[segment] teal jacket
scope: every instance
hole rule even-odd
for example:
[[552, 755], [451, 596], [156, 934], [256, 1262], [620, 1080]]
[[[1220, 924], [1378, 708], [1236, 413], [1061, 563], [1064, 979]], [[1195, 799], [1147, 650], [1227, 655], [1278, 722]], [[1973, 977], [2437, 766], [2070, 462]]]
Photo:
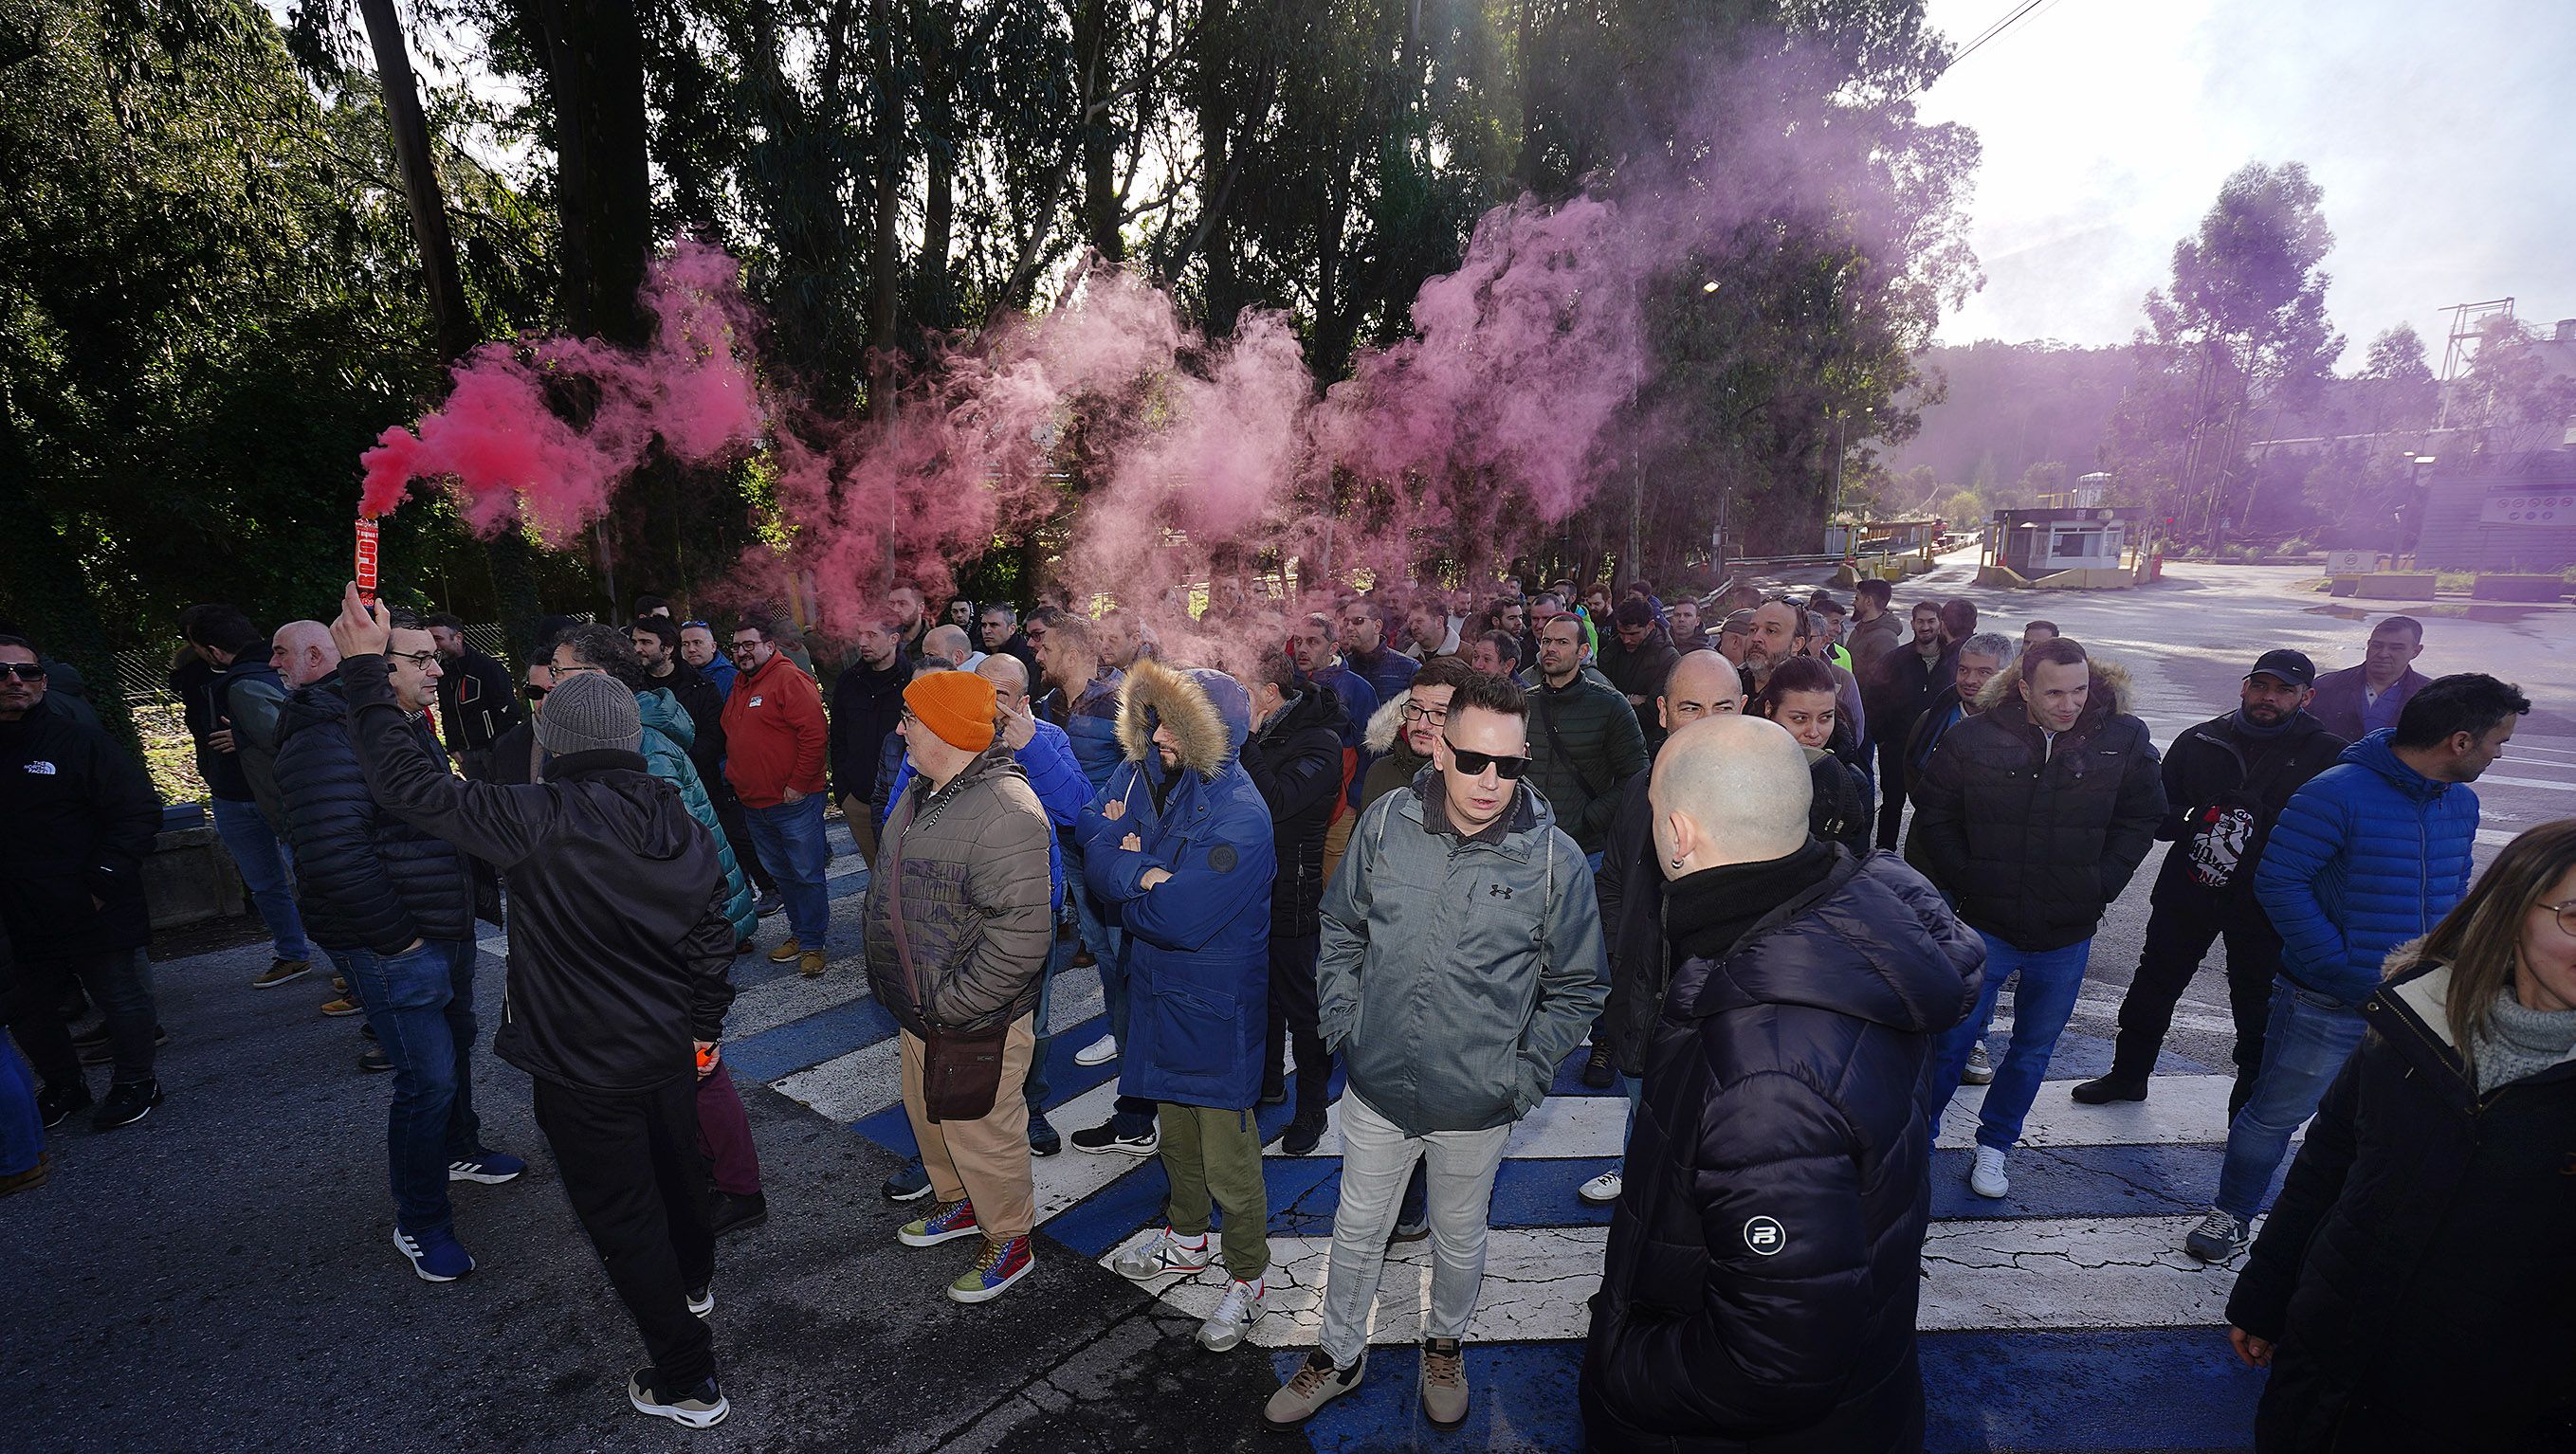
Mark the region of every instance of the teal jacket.
[[733, 925], [738, 940], [753, 938], [758, 923], [755, 901], [700, 778], [687, 754], [696, 733], [693, 721], [668, 690], [659, 688], [637, 695], [637, 706], [643, 726], [642, 752], [651, 775], [675, 783], [688, 812], [711, 836], [727, 886], [726, 915]]

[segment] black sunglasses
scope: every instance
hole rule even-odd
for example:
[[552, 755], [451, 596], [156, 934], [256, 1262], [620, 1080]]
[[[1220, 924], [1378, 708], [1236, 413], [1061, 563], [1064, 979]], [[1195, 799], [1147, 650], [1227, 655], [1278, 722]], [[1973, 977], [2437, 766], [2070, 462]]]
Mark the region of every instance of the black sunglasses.
[[1490, 766], [1503, 781], [1519, 780], [1529, 765], [1529, 758], [1521, 755], [1499, 755], [1467, 750], [1448, 743], [1450, 755], [1461, 771], [1470, 776], [1481, 776]]
[[523, 694], [528, 701], [533, 702], [540, 701], [546, 697], [550, 689], [544, 686], [533, 683], [525, 683], [522, 688]]
[[22, 682], [31, 682], [44, 680], [46, 675], [45, 667], [37, 663], [0, 663], [0, 675], [10, 676]]

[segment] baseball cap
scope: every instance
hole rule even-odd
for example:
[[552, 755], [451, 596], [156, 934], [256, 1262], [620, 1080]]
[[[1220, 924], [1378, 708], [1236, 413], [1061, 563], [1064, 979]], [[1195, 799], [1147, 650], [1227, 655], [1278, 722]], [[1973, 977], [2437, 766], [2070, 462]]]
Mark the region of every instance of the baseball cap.
[[2247, 675], [2268, 674], [2293, 687], [2305, 688], [2313, 684], [2317, 673], [2312, 662], [2304, 653], [2288, 649], [2276, 649], [2263, 653]]

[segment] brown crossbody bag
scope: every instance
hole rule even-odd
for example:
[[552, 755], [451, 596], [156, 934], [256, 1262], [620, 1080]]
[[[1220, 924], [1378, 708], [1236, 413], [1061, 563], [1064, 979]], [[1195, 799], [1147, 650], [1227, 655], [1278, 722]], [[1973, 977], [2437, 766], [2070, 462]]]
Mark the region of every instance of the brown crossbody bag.
[[[1008, 1023], [977, 1031], [947, 1031], [932, 1027], [926, 1036], [921, 1081], [925, 1117], [932, 1123], [980, 1120], [992, 1111], [999, 1093]], [[908, 791], [897, 810], [898, 820], [889, 822], [883, 842], [890, 930], [902, 979], [926, 1025], [929, 1019], [919, 976], [910, 953], [902, 909], [903, 834], [911, 826], [915, 793]]]

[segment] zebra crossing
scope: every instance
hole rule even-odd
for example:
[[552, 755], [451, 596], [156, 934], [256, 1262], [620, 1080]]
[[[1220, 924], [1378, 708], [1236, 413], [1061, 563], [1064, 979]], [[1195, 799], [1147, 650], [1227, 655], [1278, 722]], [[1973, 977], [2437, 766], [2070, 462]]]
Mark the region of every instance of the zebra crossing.
[[[2205, 1210], [2223, 1147], [2229, 1077], [2223, 1068], [2165, 1055], [2146, 1101], [2091, 1108], [2071, 1101], [2067, 1087], [2108, 1067], [2114, 989], [2088, 995], [2060, 1046], [2012, 1164], [2012, 1194], [1998, 1202], [1971, 1195], [1964, 1182], [1981, 1087], [1962, 1087], [1938, 1136], [1920, 1321], [1931, 1450], [2208, 1448], [2242, 1443], [2261, 1378], [2237, 1365], [2225, 1347], [2222, 1313], [2232, 1273], [2185, 1257], [2180, 1238]], [[1575, 1380], [1611, 1210], [1582, 1202], [1575, 1188], [1617, 1163], [1627, 1122], [1625, 1095], [1582, 1086], [1580, 1052], [1561, 1069], [1551, 1096], [1514, 1131], [1496, 1181], [1486, 1277], [1469, 1337], [1477, 1407], [1454, 1447], [1546, 1450], [1580, 1446]], [[900, 1096], [894, 1021], [867, 994], [853, 954], [815, 981], [757, 959], [743, 961], [725, 1051], [738, 1079], [756, 1080], [895, 1155], [915, 1152]], [[1339, 1172], [1338, 1108], [1313, 1155], [1289, 1158], [1277, 1146], [1288, 1108], [1261, 1111], [1273, 1257], [1271, 1311], [1252, 1335], [1286, 1373], [1316, 1339]], [[1104, 1265], [1161, 1225], [1165, 1180], [1158, 1160], [1068, 1152], [1034, 1162], [1040, 1231], [1060, 1250]], [[1330, 1406], [1304, 1433], [1314, 1449], [1382, 1449], [1419, 1419], [1411, 1369], [1428, 1297], [1429, 1245], [1394, 1249], [1374, 1316], [1372, 1369], [1364, 1389]], [[1096, 976], [1080, 971], [1059, 978], [1053, 1004], [1045, 1113], [1066, 1132], [1107, 1118], [1117, 1066], [1077, 1067], [1073, 1053], [1106, 1032]], [[837, 943], [853, 948], [864, 868], [842, 842], [833, 869]], [[1223, 1289], [1214, 1272], [1145, 1285], [1144, 1292], [1193, 1317], [1209, 1313]], [[2009, 1031], [2008, 996], [1992, 1033]]]

